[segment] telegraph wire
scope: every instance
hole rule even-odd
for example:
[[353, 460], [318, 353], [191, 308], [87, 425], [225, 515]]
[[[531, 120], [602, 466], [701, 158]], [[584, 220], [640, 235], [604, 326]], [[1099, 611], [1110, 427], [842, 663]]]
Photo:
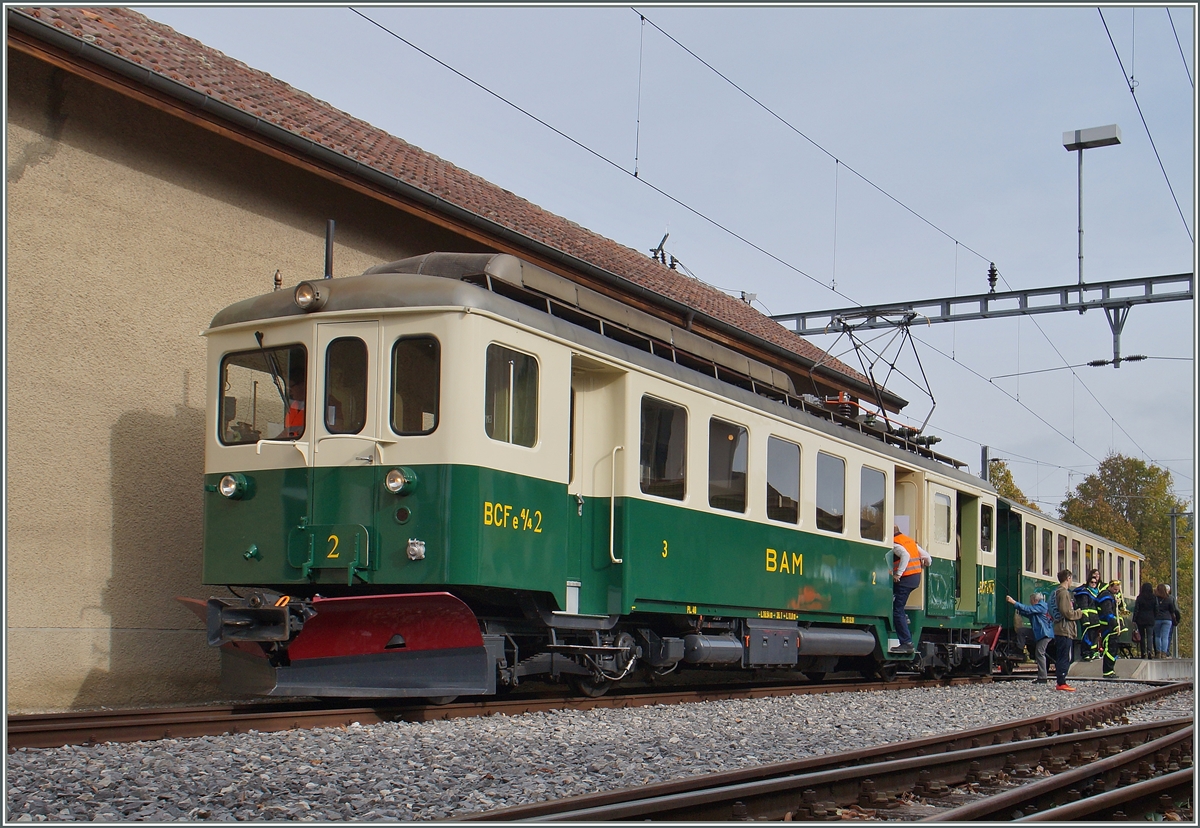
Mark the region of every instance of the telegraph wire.
[[788, 262], [655, 185], [602, 154], [550, 124], [421, 48], [402, 36], [379, 23], [356, 9], [349, 7], [350, 11], [440, 65], [484, 92], [530, 118], [591, 155], [641, 183], [673, 203], [766, 256], [777, 263], [854, 304], [861, 304], [844, 294], [830, 287], [797, 266]]
[[1194, 83], [1181, 45], [1178, 36], [1170, 11], [1170, 7], [1165, 7], [1181, 58], [1190, 86], [1194, 89]]
[[1124, 65], [1108, 27], [1101, 8], [1096, 7], [1101, 19], [1124, 77], [1149, 140], [1152, 148], [1180, 217], [1190, 241], [1194, 244], [1194, 237], [1189, 227], [1164, 166], [1134, 90], [1135, 84], [1125, 72]]

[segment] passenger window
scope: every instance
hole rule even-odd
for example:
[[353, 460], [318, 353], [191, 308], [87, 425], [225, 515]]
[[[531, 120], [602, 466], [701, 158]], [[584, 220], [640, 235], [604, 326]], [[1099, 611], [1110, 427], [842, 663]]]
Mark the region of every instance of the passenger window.
[[1058, 572], [1067, 568], [1067, 548], [1066, 543], [1067, 539], [1065, 535], [1057, 535], [1057, 554]]
[[426, 336], [397, 339], [392, 352], [392, 383], [391, 428], [398, 435], [429, 434], [437, 428], [440, 392], [440, 345], [437, 339]]
[[817, 529], [840, 533], [844, 531], [845, 514], [845, 460], [818, 451], [817, 464], [816, 520]]
[[333, 340], [326, 349], [325, 390], [323, 412], [326, 429], [332, 433], [352, 434], [361, 432], [366, 422], [367, 376], [367, 346], [361, 339], [354, 337], [345, 337]]
[[1071, 539], [1071, 571], [1081, 580], [1086, 580], [1086, 573], [1081, 572], [1080, 563], [1080, 542], [1075, 539]]
[[538, 365], [535, 357], [492, 343], [486, 353], [485, 403], [485, 430], [490, 439], [532, 448], [537, 438], [538, 392]]
[[222, 359], [218, 438], [225, 445], [253, 444], [262, 439], [297, 439], [304, 433], [307, 371], [306, 350], [300, 345], [232, 353]]
[[982, 505], [981, 510], [980, 546], [981, 552], [990, 552], [992, 548], [993, 528], [993, 508], [989, 505]]
[[643, 396], [641, 408], [640, 477], [641, 490], [645, 493], [678, 500], [684, 499], [686, 490], [687, 412], [684, 408]]
[[709, 505], [714, 508], [738, 512], [746, 512], [746, 485], [748, 432], [744, 427], [712, 418], [710, 422], [709, 461]]
[[799, 516], [800, 464], [800, 446], [774, 437], [769, 437], [767, 447], [767, 515], [769, 519], [797, 524]]
[[1042, 559], [1043, 575], [1052, 575], [1052, 554], [1053, 532], [1049, 529], [1043, 529], [1042, 536]]
[[937, 492], [934, 496], [934, 538], [943, 543], [950, 543], [951, 514], [951, 502], [949, 496]]
[[1118, 555], [1117, 560], [1117, 580], [1119, 580], [1124, 584], [1125, 580], [1124, 573], [1124, 558]]
[[864, 466], [861, 470], [860, 507], [860, 538], [879, 541], [884, 540], [886, 507], [886, 477], [884, 473]]
[[1025, 530], [1025, 570], [1030, 573], [1037, 574], [1036, 553], [1036, 548], [1037, 530], [1036, 525], [1030, 523], [1026, 523]]
[[[1086, 569], [1089, 573], [1094, 567], [1093, 548], [1091, 544], [1085, 544]], [[1086, 572], [1081, 574], [1081, 580], [1086, 580]]]

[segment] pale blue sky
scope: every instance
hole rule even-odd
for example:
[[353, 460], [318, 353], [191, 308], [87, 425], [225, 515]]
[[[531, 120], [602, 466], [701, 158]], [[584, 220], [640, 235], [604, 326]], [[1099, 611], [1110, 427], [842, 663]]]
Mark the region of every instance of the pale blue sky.
[[[823, 148], [795, 134], [625, 6], [432, 8], [363, 5], [356, 9], [613, 162], [598, 159], [376, 27], [347, 7], [146, 7], [147, 15], [609, 238], [646, 252], [669, 230], [668, 249], [699, 279], [733, 293], [756, 292], [762, 309], [776, 314], [848, 305], [830, 286], [862, 305], [987, 291], [987, 262], [995, 261], [1004, 279], [999, 290], [1074, 284], [1077, 276], [1077, 159], [1061, 143], [1063, 131], [1118, 123], [1124, 143], [1086, 152], [1084, 176], [1085, 280], [1099, 281], [1195, 271], [1195, 116], [1194, 7], [1166, 7], [1105, 7], [1104, 15], [1185, 218], [1178, 212], [1096, 8], [636, 7], [640, 12]], [[1122, 355], [1187, 358], [1051, 371], [988, 382], [990, 378], [1112, 358], [1112, 336], [1102, 311], [940, 325], [914, 331], [936, 402], [927, 432], [943, 437], [937, 448], [978, 470], [980, 443], [1007, 459], [1021, 488], [1050, 511], [1111, 449], [1157, 463], [1173, 471], [1178, 495], [1192, 498], [1195, 470], [1195, 303], [1133, 307], [1122, 335]], [[631, 177], [636, 155], [639, 176], [791, 265], [794, 271], [725, 233]], [[932, 406], [917, 388], [897, 385], [918, 425]], [[814, 337], [814, 344], [840, 351], [833, 337]]]

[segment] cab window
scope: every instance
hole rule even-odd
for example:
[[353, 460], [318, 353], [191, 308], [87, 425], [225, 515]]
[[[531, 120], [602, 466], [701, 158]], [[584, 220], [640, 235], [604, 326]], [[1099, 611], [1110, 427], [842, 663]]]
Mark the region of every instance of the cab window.
[[744, 427], [714, 418], [710, 420], [709, 463], [709, 505], [715, 508], [738, 512], [746, 512], [746, 485], [748, 432]]
[[323, 412], [326, 430], [331, 433], [354, 434], [361, 432], [366, 422], [367, 376], [367, 362], [368, 356], [366, 342], [356, 337], [344, 337], [333, 340], [328, 346], [326, 352], [325, 390]]
[[297, 439], [304, 433], [306, 421], [305, 411], [307, 366], [306, 351], [300, 344], [228, 354], [223, 358], [220, 371], [221, 395], [219, 406], [219, 440], [226, 445], [252, 444], [263, 439]]
[[438, 425], [440, 387], [440, 345], [437, 339], [427, 336], [397, 339], [392, 351], [392, 371], [391, 428], [398, 435], [430, 434]]
[[880, 541], [884, 540], [886, 507], [886, 478], [883, 472], [863, 466], [861, 470], [860, 525], [860, 535], [863, 539]]
[[796, 444], [773, 437], [769, 437], [767, 447], [767, 515], [769, 519], [794, 524], [798, 523], [799, 511], [800, 467], [800, 447]]
[[641, 412], [640, 463], [640, 486], [643, 493], [683, 501], [686, 492], [687, 414], [686, 409], [647, 396], [642, 398]]
[[486, 355], [485, 398], [485, 430], [490, 439], [531, 448], [537, 442], [538, 408], [538, 363], [534, 357], [494, 343], [488, 346]]
[[817, 529], [840, 533], [844, 531], [845, 515], [845, 460], [822, 452], [818, 452], [817, 461], [816, 520]]
[[993, 528], [993, 509], [991, 505], [982, 505], [981, 510], [980, 539], [980, 550], [983, 552], [990, 552], [992, 548]]

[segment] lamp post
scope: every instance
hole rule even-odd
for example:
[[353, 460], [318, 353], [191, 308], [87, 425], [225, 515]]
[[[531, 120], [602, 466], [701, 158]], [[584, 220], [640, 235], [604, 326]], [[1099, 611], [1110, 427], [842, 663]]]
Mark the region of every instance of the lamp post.
[[[1169, 514], [1171, 529], [1171, 590], [1177, 606], [1179, 600], [1177, 587], [1178, 565], [1177, 545], [1178, 531], [1177, 518], [1184, 518], [1190, 521], [1193, 516], [1193, 512], [1177, 512], [1172, 510]], [[1172, 636], [1172, 645], [1173, 657], [1179, 658], [1179, 651], [1178, 634]]]
[[1119, 126], [1114, 124], [1106, 126], [1063, 132], [1063, 145], [1067, 151], [1078, 151], [1078, 253], [1079, 283], [1082, 301], [1083, 273], [1082, 179], [1083, 175], [1083, 150], [1093, 148], [1113, 145], [1121, 143]]

